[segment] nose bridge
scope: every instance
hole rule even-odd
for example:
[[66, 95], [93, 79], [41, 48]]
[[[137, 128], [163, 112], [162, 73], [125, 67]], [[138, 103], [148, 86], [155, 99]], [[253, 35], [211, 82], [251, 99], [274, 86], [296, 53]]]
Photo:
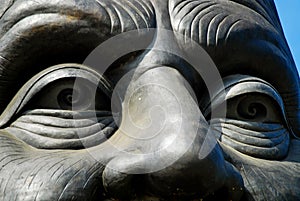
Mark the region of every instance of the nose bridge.
[[[192, 89], [180, 73], [175, 69], [165, 66], [160, 66], [149, 70], [133, 81], [125, 79], [120, 81], [115, 88], [114, 94], [121, 94], [124, 90], [126, 90], [125, 94], [121, 95], [122, 103], [122, 119], [119, 130], [120, 134], [112, 136], [112, 142], [118, 143], [120, 137], [125, 138], [121, 141], [134, 141], [139, 140], [139, 144], [144, 144], [140, 151], [153, 147], [150, 152], [156, 151], [164, 146], [168, 144], [164, 139], [175, 139], [177, 134], [175, 134], [182, 131], [188, 127], [193, 128], [193, 132], [185, 135], [185, 138], [189, 138], [190, 143], [195, 138], [200, 120], [202, 121], [204, 127], [206, 123], [200, 111], [194, 94]], [[114, 95], [112, 100], [113, 101], [119, 98]], [[124, 89], [124, 85], [130, 85], [125, 89]]]

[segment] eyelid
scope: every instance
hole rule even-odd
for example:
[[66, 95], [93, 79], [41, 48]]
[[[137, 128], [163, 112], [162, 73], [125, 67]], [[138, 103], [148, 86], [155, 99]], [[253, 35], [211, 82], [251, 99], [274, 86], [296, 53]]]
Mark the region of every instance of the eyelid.
[[254, 77], [246, 75], [232, 75], [224, 78], [223, 81], [224, 85], [224, 89], [220, 89], [210, 97], [210, 101], [207, 101], [203, 111], [204, 116], [206, 116], [212, 111], [217, 108], [222, 104], [227, 103], [225, 102], [236, 97], [244, 94], [255, 93], [266, 95], [272, 99], [277, 103], [280, 108], [282, 112], [283, 117], [286, 123], [287, 123], [283, 101], [280, 95], [272, 85], [265, 81], [261, 79]]

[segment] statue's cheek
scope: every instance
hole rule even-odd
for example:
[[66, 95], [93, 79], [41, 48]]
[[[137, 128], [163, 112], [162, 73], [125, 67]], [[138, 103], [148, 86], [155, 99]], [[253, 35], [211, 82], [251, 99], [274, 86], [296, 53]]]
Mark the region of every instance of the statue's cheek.
[[96, 200], [101, 199], [103, 191], [101, 182], [101, 178], [103, 166], [101, 163], [96, 163], [94, 159], [84, 152], [67, 151], [57, 150], [39, 150], [31, 147], [14, 137], [5, 130], [0, 130], [0, 137], [1, 142], [0, 151], [1, 178], [0, 189], [1, 190], [0, 197], [1, 200], [22, 200], [26, 201], [37, 200], [71, 200], [73, 196], [78, 200]]

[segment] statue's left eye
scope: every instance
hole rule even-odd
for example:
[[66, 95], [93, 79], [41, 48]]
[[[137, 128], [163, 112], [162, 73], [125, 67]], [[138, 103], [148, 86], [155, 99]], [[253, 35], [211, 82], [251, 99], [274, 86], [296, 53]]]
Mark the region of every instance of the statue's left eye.
[[268, 159], [280, 159], [286, 156], [289, 147], [290, 133], [287, 120], [285, 116], [284, 105], [280, 95], [273, 86], [261, 79], [244, 75], [235, 75], [224, 78], [224, 93], [220, 91], [213, 96], [210, 103], [204, 110], [204, 114], [208, 119], [212, 128], [216, 131], [216, 136], [220, 142], [229, 146], [240, 152], [251, 156]]

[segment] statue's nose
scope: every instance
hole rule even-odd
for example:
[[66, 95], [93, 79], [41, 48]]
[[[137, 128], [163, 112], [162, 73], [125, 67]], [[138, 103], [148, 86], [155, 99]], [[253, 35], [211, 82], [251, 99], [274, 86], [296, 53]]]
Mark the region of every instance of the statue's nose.
[[167, 67], [158, 67], [146, 72], [137, 79], [132, 78], [131, 83], [124, 95], [122, 118], [119, 130], [109, 141], [113, 148], [118, 150], [117, 154], [107, 165], [103, 173], [103, 184], [108, 194], [123, 200], [137, 198], [141, 195], [145, 195], [178, 199], [185, 198], [200, 198], [221, 190], [226, 192], [228, 199], [238, 200], [241, 196], [243, 183], [241, 177], [232, 165], [224, 160], [221, 149], [200, 110], [189, 86], [184, 78], [177, 70]]

